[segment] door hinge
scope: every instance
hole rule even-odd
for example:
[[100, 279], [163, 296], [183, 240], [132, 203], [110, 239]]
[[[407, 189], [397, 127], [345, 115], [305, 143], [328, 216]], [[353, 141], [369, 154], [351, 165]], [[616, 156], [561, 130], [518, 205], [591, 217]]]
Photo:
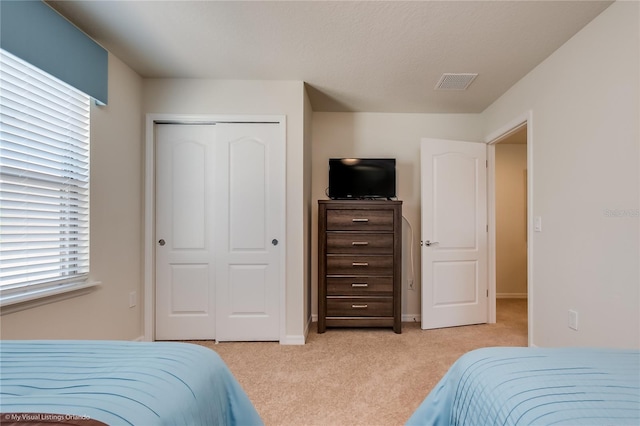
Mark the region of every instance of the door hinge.
[[488, 223], [486, 226], [486, 232], [488, 232]]
[[488, 168], [488, 160], [485, 160], [486, 164], [486, 168]]
[[486, 291], [486, 297], [488, 298], [489, 297], [489, 293], [487, 289]]

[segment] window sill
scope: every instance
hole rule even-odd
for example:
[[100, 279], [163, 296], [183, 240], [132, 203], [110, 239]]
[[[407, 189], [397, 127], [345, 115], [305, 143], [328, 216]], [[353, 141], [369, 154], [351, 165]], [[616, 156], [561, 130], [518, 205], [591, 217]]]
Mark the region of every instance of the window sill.
[[30, 290], [22, 292], [5, 292], [5, 294], [0, 293], [0, 315], [3, 315], [71, 298], [86, 294], [93, 290], [93, 288], [101, 284], [101, 282], [95, 281], [80, 281], [78, 282], [71, 282], [40, 290]]

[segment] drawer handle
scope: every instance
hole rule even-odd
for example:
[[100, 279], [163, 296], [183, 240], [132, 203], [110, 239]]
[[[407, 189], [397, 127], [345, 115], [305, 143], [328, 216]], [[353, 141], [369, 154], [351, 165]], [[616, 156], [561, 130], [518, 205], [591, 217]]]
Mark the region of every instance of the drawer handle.
[[366, 288], [368, 287], [368, 283], [353, 283], [350, 285], [354, 288]]
[[366, 241], [353, 241], [352, 244], [352, 246], [366, 246], [370, 243]]
[[354, 218], [353, 217], [352, 222], [356, 223], [361, 222], [365, 222], [365, 223], [369, 221], [369, 219], [367, 218]]
[[357, 267], [365, 267], [369, 266], [368, 262], [352, 262], [352, 266]]
[[368, 308], [368, 305], [366, 304], [353, 304], [350, 306], [354, 309], [364, 309]]

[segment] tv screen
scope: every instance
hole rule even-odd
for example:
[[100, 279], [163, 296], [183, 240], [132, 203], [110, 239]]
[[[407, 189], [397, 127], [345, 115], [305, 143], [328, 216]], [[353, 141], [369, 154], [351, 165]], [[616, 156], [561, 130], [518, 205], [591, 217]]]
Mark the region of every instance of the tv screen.
[[394, 158], [330, 158], [329, 163], [329, 181], [328, 196], [333, 199], [350, 199], [391, 198], [396, 197], [396, 162]]

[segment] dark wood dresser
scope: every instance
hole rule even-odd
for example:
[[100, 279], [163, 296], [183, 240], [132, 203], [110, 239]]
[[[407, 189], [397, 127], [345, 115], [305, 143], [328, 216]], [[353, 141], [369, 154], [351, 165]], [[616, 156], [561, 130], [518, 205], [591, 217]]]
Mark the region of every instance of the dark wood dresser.
[[401, 333], [401, 271], [402, 201], [354, 200], [319, 200], [318, 225], [318, 333], [324, 333], [327, 327], [392, 327], [396, 333]]

